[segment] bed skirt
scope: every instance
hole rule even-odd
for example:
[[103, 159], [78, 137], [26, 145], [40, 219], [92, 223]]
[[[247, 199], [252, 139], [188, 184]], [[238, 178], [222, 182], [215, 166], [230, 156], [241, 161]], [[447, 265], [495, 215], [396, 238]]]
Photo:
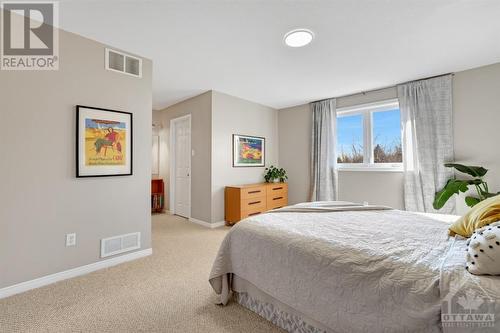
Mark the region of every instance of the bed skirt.
[[330, 329], [326, 328], [325, 326], [288, 306], [262, 291], [249, 282], [233, 274], [232, 279], [233, 299], [242, 306], [250, 310], [288, 332], [295, 333], [335, 333]]

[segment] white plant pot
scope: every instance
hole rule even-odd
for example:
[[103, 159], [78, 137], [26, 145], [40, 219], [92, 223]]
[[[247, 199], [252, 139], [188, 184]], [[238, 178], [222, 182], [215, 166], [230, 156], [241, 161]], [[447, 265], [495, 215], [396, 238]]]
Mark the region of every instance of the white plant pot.
[[280, 182], [279, 179], [275, 179], [274, 178], [273, 183], [279, 183]]

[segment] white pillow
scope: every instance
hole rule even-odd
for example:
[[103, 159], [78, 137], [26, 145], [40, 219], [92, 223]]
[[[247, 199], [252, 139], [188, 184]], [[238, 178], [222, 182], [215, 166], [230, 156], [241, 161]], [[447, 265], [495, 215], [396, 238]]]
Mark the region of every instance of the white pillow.
[[474, 232], [467, 242], [468, 247], [466, 261], [467, 259], [467, 264], [466, 269], [471, 273], [477, 275], [500, 275], [500, 220], [479, 229]]

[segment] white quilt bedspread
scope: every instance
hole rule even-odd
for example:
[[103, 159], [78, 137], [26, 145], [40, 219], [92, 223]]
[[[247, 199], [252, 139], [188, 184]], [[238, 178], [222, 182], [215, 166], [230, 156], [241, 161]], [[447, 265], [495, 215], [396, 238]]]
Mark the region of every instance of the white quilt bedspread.
[[[209, 279], [216, 292], [226, 301], [229, 292], [227, 284], [232, 273], [245, 279], [269, 295], [337, 332], [440, 332], [442, 297], [440, 288], [447, 289], [454, 283], [461, 284], [465, 271], [458, 258], [459, 250], [463, 260], [463, 241], [456, 241], [447, 235], [448, 223], [430, 217], [397, 210], [375, 210], [371, 211], [340, 211], [315, 213], [285, 212], [264, 214], [247, 219], [235, 225], [225, 238], [214, 263]], [[448, 266], [449, 272], [444, 278], [441, 269]], [[446, 263], [449, 254], [455, 259]]]

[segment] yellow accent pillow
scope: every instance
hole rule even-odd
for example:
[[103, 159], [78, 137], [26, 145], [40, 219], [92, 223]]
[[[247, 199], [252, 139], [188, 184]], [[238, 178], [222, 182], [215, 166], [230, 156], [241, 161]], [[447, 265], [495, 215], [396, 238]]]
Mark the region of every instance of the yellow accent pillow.
[[477, 204], [466, 214], [450, 226], [449, 231], [450, 235], [453, 236], [457, 234], [469, 238], [475, 230], [484, 226], [500, 220], [500, 195], [489, 198]]

